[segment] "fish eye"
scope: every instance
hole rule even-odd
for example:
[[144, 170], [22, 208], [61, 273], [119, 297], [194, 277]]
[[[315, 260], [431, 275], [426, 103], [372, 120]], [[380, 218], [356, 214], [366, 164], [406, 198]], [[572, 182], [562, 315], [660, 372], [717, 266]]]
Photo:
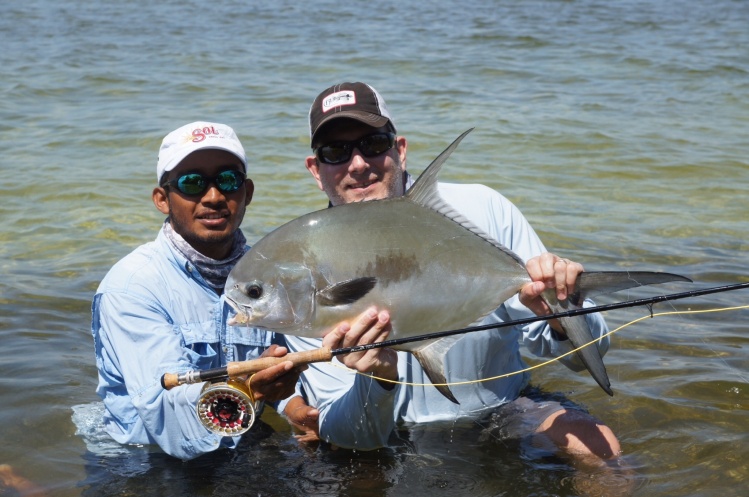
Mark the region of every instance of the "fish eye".
[[252, 299], [258, 299], [262, 296], [263, 292], [262, 288], [259, 284], [255, 283], [248, 283], [245, 288], [245, 292], [248, 297]]

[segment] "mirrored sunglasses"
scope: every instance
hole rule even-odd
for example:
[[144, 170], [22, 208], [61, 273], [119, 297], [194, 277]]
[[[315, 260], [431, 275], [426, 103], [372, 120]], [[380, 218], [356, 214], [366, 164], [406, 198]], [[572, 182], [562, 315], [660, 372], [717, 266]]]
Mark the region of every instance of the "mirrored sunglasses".
[[199, 173], [189, 173], [182, 175], [175, 179], [164, 183], [160, 186], [170, 186], [175, 188], [180, 192], [186, 195], [201, 195], [206, 192], [211, 184], [214, 184], [221, 193], [233, 193], [240, 189], [244, 183], [246, 177], [244, 173], [236, 170], [225, 170], [212, 177], [206, 176]]

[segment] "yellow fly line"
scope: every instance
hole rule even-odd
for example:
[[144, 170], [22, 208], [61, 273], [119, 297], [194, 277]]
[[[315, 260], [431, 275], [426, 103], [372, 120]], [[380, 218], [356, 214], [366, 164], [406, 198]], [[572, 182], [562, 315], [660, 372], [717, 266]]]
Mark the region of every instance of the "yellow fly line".
[[722, 312], [745, 309], [749, 309], [749, 305], [738, 306], [722, 308], [701, 310], [669, 311], [657, 313], [652, 313], [629, 322], [579, 347], [569, 351], [559, 356], [533, 366], [512, 372], [492, 377], [461, 382], [433, 384], [431, 383], [416, 383], [404, 382], [382, 378], [365, 373], [361, 373], [346, 367], [344, 365], [331, 362], [334, 366], [384, 382], [395, 384], [410, 386], [453, 386], [471, 384], [500, 379], [523, 373], [546, 366], [597, 342], [602, 339], [611, 335], [629, 326], [644, 320], [660, 316]]

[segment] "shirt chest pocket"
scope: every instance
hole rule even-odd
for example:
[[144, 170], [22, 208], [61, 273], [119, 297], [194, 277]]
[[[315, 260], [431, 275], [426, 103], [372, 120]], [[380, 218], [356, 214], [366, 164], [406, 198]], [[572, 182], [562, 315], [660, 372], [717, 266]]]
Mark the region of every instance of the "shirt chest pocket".
[[200, 322], [182, 324], [177, 327], [182, 336], [185, 346], [190, 352], [192, 362], [201, 369], [217, 366], [219, 362], [221, 346], [218, 327], [213, 320]]

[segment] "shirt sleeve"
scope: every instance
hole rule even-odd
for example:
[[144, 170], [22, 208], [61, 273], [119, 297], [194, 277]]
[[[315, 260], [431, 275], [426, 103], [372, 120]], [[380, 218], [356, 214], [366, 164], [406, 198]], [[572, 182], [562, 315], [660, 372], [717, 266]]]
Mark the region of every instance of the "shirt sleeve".
[[[521, 326], [522, 342], [531, 353], [539, 357], [546, 357], [551, 358], [561, 356], [575, 349], [570, 341], [566, 339], [560, 340], [546, 321], [539, 321]], [[509, 300], [497, 311], [498, 319], [504, 321], [526, 318], [532, 315], [531, 311], [520, 303], [518, 297], [515, 296]], [[589, 325], [593, 338], [599, 338], [608, 332], [608, 328], [600, 312], [583, 316]], [[576, 354], [570, 354], [558, 359], [562, 364], [575, 371], [581, 371], [586, 368]], [[608, 350], [610, 342], [608, 336], [596, 343], [602, 358]], [[590, 307], [595, 305], [592, 301], [586, 300], [583, 307]]]
[[[128, 293], [110, 292], [96, 296], [92, 310], [92, 329], [95, 340], [97, 363], [100, 372], [98, 390], [109, 412], [105, 421], [109, 434], [120, 443], [156, 443], [169, 455], [185, 459], [190, 459], [223, 446], [235, 447], [240, 437], [223, 437], [205, 428], [198, 419], [196, 405], [203, 385], [182, 385], [167, 391], [161, 385], [161, 376], [167, 372], [184, 372], [196, 368], [200, 358], [197, 353], [184, 346], [180, 333], [170, 322], [168, 315], [157, 303]], [[147, 439], [142, 439], [145, 431]]]
[[[524, 261], [548, 251], [530, 224], [517, 207], [498, 193], [491, 190], [491, 195], [496, 197], [489, 203], [494, 206], [490, 215], [494, 225], [489, 228], [498, 241], [509, 248]], [[574, 348], [569, 339], [560, 340], [546, 321], [542, 320], [521, 326], [522, 342], [532, 354], [541, 357], [558, 357], [569, 352]], [[504, 303], [496, 313], [498, 320], [503, 322], [531, 317], [533, 313], [519, 301], [519, 297], [516, 295]], [[600, 313], [584, 315], [594, 338], [599, 338], [608, 332], [608, 327]], [[575, 353], [560, 358], [561, 362], [574, 371], [579, 371], [586, 368]], [[596, 344], [602, 356], [608, 351], [610, 340], [607, 336]], [[586, 300], [583, 307], [590, 307], [596, 305], [592, 300]]]
[[[487, 234], [512, 251], [524, 261], [539, 255], [547, 250], [535, 231], [523, 214], [512, 202], [498, 192], [483, 185], [454, 185], [444, 184], [441, 191], [446, 200]], [[573, 347], [569, 340], [559, 340], [546, 321], [542, 320], [518, 327], [522, 342], [532, 354], [542, 357], [558, 357], [572, 350]], [[493, 319], [500, 322], [533, 317], [533, 312], [520, 303], [516, 294], [495, 311]], [[602, 316], [598, 313], [585, 315], [594, 338], [599, 338], [608, 332], [608, 328]], [[575, 353], [559, 359], [563, 364], [576, 371], [582, 370], [584, 366]], [[596, 344], [603, 357], [609, 346], [609, 340], [607, 336]], [[589, 307], [596, 304], [587, 299], [583, 307]]]
[[[310, 405], [315, 406], [320, 412], [320, 435], [322, 439], [337, 446], [352, 449], [369, 450], [385, 446], [395, 426], [394, 415], [394, 393], [396, 389], [386, 390], [371, 376], [356, 373], [346, 368], [334, 358], [330, 363], [321, 363], [311, 364], [301, 377], [301, 386]], [[311, 350], [322, 346], [322, 340], [287, 336], [286, 340], [290, 351]]]

